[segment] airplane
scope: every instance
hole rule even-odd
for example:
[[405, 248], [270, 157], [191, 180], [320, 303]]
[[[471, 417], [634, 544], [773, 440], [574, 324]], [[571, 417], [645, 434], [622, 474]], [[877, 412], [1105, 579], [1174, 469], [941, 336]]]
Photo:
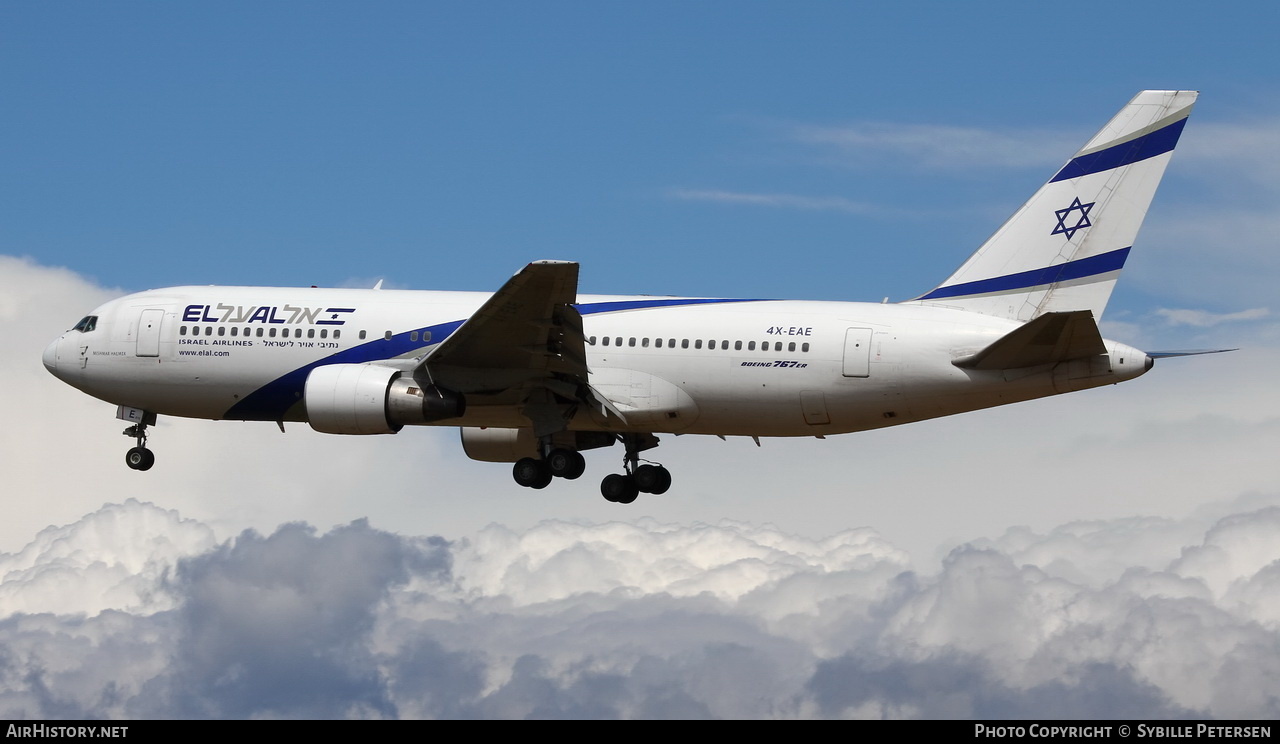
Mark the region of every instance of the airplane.
[[892, 304], [733, 298], [581, 295], [576, 262], [551, 260], [529, 262], [494, 293], [361, 289], [184, 286], [140, 292], [104, 303], [48, 346], [42, 362], [55, 377], [115, 406], [135, 444], [126, 454], [127, 466], [143, 472], [154, 465], [146, 431], [161, 416], [308, 424], [318, 432], [352, 435], [392, 434], [415, 425], [459, 427], [464, 452], [474, 460], [511, 464], [516, 483], [535, 489], [585, 473], [585, 451], [622, 444], [622, 471], [603, 478], [600, 491], [609, 502], [632, 503], [640, 493], [664, 494], [673, 482], [667, 467], [640, 457], [659, 445], [658, 434], [814, 438], [892, 426], [1127, 381], [1149, 371], [1157, 358], [1207, 352], [1148, 352], [1102, 337], [1097, 325], [1196, 99], [1198, 92], [1151, 90], [1139, 92], [966, 261], [938, 286], [913, 299]]

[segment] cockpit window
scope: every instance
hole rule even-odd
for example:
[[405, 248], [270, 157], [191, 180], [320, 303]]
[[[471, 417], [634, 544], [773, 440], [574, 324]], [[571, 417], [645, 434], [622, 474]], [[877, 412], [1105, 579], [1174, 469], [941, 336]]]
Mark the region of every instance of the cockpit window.
[[71, 330], [74, 330], [84, 332], [90, 332], [95, 330], [98, 319], [98, 316], [86, 316], [77, 323]]

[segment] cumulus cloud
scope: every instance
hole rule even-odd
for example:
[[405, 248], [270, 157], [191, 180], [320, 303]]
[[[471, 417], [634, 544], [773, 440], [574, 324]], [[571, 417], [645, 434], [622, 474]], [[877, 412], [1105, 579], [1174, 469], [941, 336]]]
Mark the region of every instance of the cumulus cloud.
[[[682, 440], [663, 451], [680, 487], [624, 512], [600, 499], [588, 478], [535, 496], [511, 486], [507, 470], [464, 461], [452, 433], [410, 431], [393, 438], [326, 438], [302, 427], [162, 420], [152, 439], [160, 462], [145, 475], [125, 469], [114, 407], [74, 392], [44, 372], [37, 359], [47, 341], [113, 293], [67, 271], [4, 258], [0, 297], [6, 359], [0, 396], [24, 421], [4, 429], [10, 498], [0, 534], [0, 639], [0, 714], [12, 717], [499, 717], [758, 718], [1079, 715], [1275, 716], [1280, 618], [1273, 452], [1280, 443], [1280, 416], [1269, 393], [1277, 354], [1266, 348], [1225, 355], [1214, 364], [1171, 363], [1130, 386], [817, 443]], [[1219, 494], [1256, 493], [1207, 509]], [[769, 464], [728, 482], [745, 462]]]
[[[1026, 530], [953, 550], [938, 572], [925, 575], [906, 568], [903, 554], [866, 529], [815, 540], [749, 525], [587, 524], [548, 521], [519, 532], [494, 525], [462, 540], [395, 535], [356, 521], [323, 534], [301, 523], [285, 524], [266, 537], [251, 530], [217, 545], [177, 552], [166, 536], [200, 533], [198, 526], [150, 503], [132, 501], [103, 507], [59, 532], [63, 553], [29, 551], [28, 569], [50, 564], [79, 575], [77, 587], [119, 585], [93, 565], [131, 565], [134, 592], [101, 591], [98, 611], [67, 612], [30, 571], [7, 572], [0, 586], [8, 602], [0, 621], [0, 713], [8, 717], [416, 717], [434, 718], [1195, 717], [1271, 718], [1280, 713], [1280, 701], [1267, 692], [1280, 686], [1280, 594], [1276, 594], [1280, 505], [1232, 513], [1206, 526], [1204, 514], [1181, 520], [1121, 520], [1069, 526], [1039, 535]], [[1095, 543], [1143, 542], [1126, 570], [1085, 560], [1064, 534], [1091, 536]], [[64, 565], [65, 554], [83, 556], [78, 569]]]
[[203, 524], [180, 518], [175, 510], [143, 509], [132, 499], [124, 504], [109, 504], [71, 524], [43, 529], [30, 544], [15, 554], [0, 554], [0, 615], [39, 612], [94, 615], [108, 608], [147, 615], [173, 606], [160, 581], [180, 558], [201, 554], [214, 546], [213, 531]]

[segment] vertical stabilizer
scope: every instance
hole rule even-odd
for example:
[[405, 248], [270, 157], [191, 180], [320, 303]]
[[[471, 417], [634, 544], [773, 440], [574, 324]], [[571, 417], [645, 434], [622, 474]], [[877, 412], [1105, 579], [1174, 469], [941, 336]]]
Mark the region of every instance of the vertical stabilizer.
[[1141, 91], [950, 277], [935, 289], [914, 301], [950, 306], [1025, 322], [1049, 312], [1088, 310], [1100, 318], [1198, 94], [1194, 91]]

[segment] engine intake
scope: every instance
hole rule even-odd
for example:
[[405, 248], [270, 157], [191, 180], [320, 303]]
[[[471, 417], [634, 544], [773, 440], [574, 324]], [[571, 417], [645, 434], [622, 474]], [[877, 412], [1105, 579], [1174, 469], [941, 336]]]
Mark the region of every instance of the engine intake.
[[465, 410], [465, 400], [460, 394], [431, 385], [424, 386], [399, 370], [375, 364], [336, 364], [317, 367], [310, 372], [304, 387], [304, 399], [309, 423], [316, 431], [338, 434], [377, 434], [396, 433], [406, 425], [420, 425], [461, 416]]

